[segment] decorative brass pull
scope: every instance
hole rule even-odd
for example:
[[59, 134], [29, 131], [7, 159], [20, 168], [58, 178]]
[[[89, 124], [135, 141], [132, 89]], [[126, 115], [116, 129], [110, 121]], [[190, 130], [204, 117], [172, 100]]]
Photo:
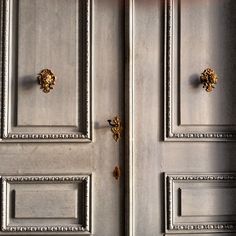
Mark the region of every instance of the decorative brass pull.
[[113, 137], [116, 142], [118, 142], [121, 136], [121, 133], [123, 129], [121, 121], [122, 120], [118, 117], [120, 116], [115, 116], [113, 120], [107, 120], [111, 128], [112, 134], [113, 132]]
[[207, 92], [211, 92], [215, 87], [214, 85], [218, 83], [217, 82], [218, 78], [216, 73], [215, 73], [213, 69], [209, 68], [208, 68], [204, 70], [200, 77], [200, 81], [203, 85], [203, 87]]
[[42, 89], [44, 93], [49, 93], [52, 88], [53, 90], [53, 85], [55, 85], [55, 82], [56, 78], [52, 71], [49, 69], [43, 69], [40, 73], [37, 78], [38, 79], [38, 83], [42, 86], [40, 88]]

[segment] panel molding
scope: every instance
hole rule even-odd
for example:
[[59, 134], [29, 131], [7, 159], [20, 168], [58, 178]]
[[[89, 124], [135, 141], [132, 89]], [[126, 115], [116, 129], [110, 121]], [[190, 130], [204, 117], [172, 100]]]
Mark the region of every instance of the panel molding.
[[234, 131], [230, 132], [226, 131], [202, 132], [200, 131], [188, 132], [189, 131], [179, 132], [175, 131], [176, 125], [174, 122], [175, 118], [173, 112], [174, 114], [174, 104], [172, 103], [178, 102], [174, 100], [173, 89], [173, 82], [174, 78], [173, 73], [173, 50], [174, 46], [173, 41], [174, 35], [173, 30], [174, 32], [174, 2], [179, 0], [165, 0], [165, 50], [164, 61], [165, 65], [164, 70], [165, 86], [164, 90], [165, 98], [164, 127], [165, 127], [164, 132], [164, 140], [167, 141], [236, 141], [236, 132]]
[[202, 223], [197, 222], [179, 223], [181, 222], [176, 223], [174, 218], [176, 213], [174, 211], [174, 206], [175, 202], [174, 191], [174, 184], [186, 183], [191, 184], [192, 189], [194, 183], [218, 183], [216, 184], [223, 183], [236, 183], [236, 174], [207, 174], [201, 173], [203, 174], [165, 174], [166, 197], [165, 201], [166, 213], [166, 233], [175, 233], [173, 232], [180, 233], [192, 233], [198, 232], [204, 233], [213, 232], [222, 232], [226, 231], [235, 232], [236, 230], [236, 222], [228, 220], [220, 222], [216, 222], [214, 223], [210, 222]]
[[[91, 233], [91, 175], [63, 176], [62, 175], [58, 176], [2, 176], [2, 203], [1, 201], [2, 208], [2, 225], [1, 229], [5, 232], [76, 232]], [[70, 225], [72, 224], [64, 225], [45, 225], [41, 226], [33, 225], [19, 226], [21, 225], [13, 226], [8, 224], [9, 221], [8, 216], [9, 218], [8, 208], [7, 210], [8, 203], [7, 194], [8, 196], [9, 188], [10, 184], [19, 184], [22, 183], [26, 183], [31, 184], [36, 183], [41, 183], [45, 184], [50, 183], [66, 184], [77, 183], [82, 183], [85, 188], [84, 199], [85, 203], [84, 208], [85, 206], [84, 215], [85, 213], [84, 220], [83, 224]]]
[[2, 84], [3, 89], [2, 98], [2, 111], [1, 115], [2, 119], [1, 128], [2, 129], [1, 136], [1, 141], [8, 142], [50, 142], [48, 141], [57, 142], [92, 142], [91, 113], [92, 109], [91, 98], [91, 0], [77, 0], [83, 2], [83, 29], [84, 33], [83, 46], [83, 56], [82, 65], [83, 91], [83, 110], [82, 108], [83, 116], [83, 131], [79, 130], [76, 132], [53, 133], [47, 132], [37, 133], [39, 132], [11, 132], [10, 125], [10, 120], [9, 113], [11, 106], [9, 99], [11, 92], [9, 86], [10, 81], [9, 76], [10, 73], [9, 68], [9, 60], [11, 51], [10, 48], [10, 34], [11, 16], [13, 0], [1, 0], [1, 19], [2, 17], [1, 26], [1, 32], [3, 40], [1, 40], [1, 54], [3, 58], [1, 62], [2, 70]]

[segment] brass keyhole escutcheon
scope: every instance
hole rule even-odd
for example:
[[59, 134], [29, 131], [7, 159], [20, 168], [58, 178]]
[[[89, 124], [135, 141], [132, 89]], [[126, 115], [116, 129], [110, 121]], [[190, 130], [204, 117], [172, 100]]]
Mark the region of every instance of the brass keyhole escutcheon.
[[45, 93], [49, 93], [52, 88], [53, 90], [53, 85], [55, 85], [56, 78], [52, 71], [49, 69], [43, 69], [40, 73], [37, 78], [38, 80], [39, 85], [41, 85], [41, 87], [40, 87], [43, 91]]
[[113, 175], [116, 180], [120, 180], [119, 179], [121, 175], [121, 171], [119, 166], [116, 166], [113, 171]]
[[112, 119], [114, 120], [107, 120], [111, 128], [111, 132], [112, 130], [114, 140], [117, 142], [120, 140], [122, 131], [123, 129], [121, 121], [122, 120], [118, 117], [120, 116], [116, 116]]
[[203, 85], [203, 89], [204, 87], [206, 91], [209, 92], [213, 91], [213, 88], [214, 90], [216, 83], [217, 85], [218, 77], [214, 70], [210, 68], [208, 68], [204, 70], [200, 77], [200, 81]]

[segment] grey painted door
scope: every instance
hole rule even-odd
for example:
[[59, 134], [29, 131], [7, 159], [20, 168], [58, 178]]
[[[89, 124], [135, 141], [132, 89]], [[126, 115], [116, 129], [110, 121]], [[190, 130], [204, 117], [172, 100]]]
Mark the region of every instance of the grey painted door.
[[[131, 19], [132, 26], [130, 44], [132, 52], [132, 75], [135, 81], [134, 103], [135, 171], [134, 197], [135, 215], [134, 226], [135, 236], [186, 235], [235, 235], [236, 227], [235, 212], [236, 208], [235, 199], [236, 162], [235, 127], [236, 122], [235, 109], [235, 92], [236, 84], [234, 79], [236, 58], [236, 20], [235, 16], [236, 0], [135, 0], [129, 2], [132, 6]], [[219, 79], [212, 92], [206, 92], [200, 82], [201, 73], [208, 68], [213, 68]]]
[[[1, 227], [0, 234], [10, 234], [31, 235], [37, 234], [48, 235], [92, 234], [97, 236], [124, 235], [124, 134], [119, 142], [115, 141], [107, 120], [119, 115], [124, 125], [124, 2], [119, 0], [102, 0], [96, 1], [82, 0], [1, 0], [1, 68], [2, 82], [1, 105], [2, 109], [1, 116], [0, 171], [2, 185], [1, 206]], [[56, 83], [49, 88], [47, 82], [41, 89], [37, 79], [42, 71], [41, 78], [52, 79], [56, 76]], [[121, 174], [119, 179], [114, 178], [113, 171], [116, 166], [120, 168]]]

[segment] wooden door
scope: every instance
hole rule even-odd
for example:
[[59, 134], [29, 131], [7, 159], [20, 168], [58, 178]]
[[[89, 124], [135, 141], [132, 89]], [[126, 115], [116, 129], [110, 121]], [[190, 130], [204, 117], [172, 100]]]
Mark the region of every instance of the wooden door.
[[[134, 236], [185, 235], [235, 235], [236, 225], [235, 213], [236, 209], [235, 200], [236, 161], [235, 130], [236, 119], [235, 114], [235, 90], [236, 86], [234, 73], [236, 60], [235, 36], [236, 28], [235, 12], [236, 8], [236, 0], [135, 0], [129, 2], [132, 6], [131, 18], [132, 28], [130, 32], [130, 45], [132, 52], [132, 75], [135, 81], [134, 90], [134, 132], [135, 162], [134, 206], [135, 210], [134, 229]], [[207, 93], [200, 81], [200, 76], [207, 67], [213, 69], [218, 76], [218, 80], [213, 91]]]
[[96, 1], [82, 0], [1, 0], [1, 78], [2, 84], [1, 103], [1, 140], [0, 147], [1, 205], [1, 235], [32, 235], [36, 234], [49, 235], [77, 235], [84, 234], [100, 236], [124, 235], [125, 208], [124, 190], [125, 172], [124, 168], [125, 158], [125, 141], [124, 128], [120, 139], [116, 143], [107, 120], [112, 119], [118, 114], [124, 127], [129, 125], [125, 121], [124, 111], [125, 107], [124, 74], [124, 2], [119, 0], [102, 0]]

